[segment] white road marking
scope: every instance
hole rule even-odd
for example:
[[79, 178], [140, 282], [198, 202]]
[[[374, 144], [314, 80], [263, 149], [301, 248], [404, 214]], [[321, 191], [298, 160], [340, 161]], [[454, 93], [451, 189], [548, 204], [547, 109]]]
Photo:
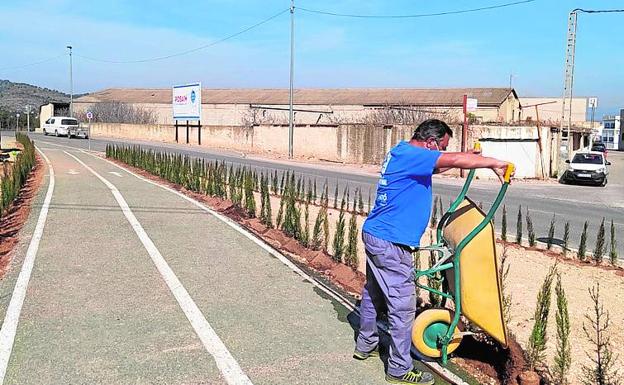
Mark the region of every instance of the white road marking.
[[121, 178], [123, 176], [118, 172], [113, 171], [109, 172], [109, 173]]
[[199, 337], [207, 351], [211, 354], [228, 384], [233, 385], [254, 385], [238, 364], [206, 319], [189, 294], [165, 260], [129, 207], [119, 190], [110, 182], [78, 158], [68, 152], [63, 152], [73, 158], [106, 185], [110, 190], [117, 201], [122, 211], [146, 249], [155, 265]]
[[67, 174], [72, 175], [77, 175], [80, 173], [74, 169], [70, 169], [67, 173]]
[[48, 187], [35, 229], [28, 247], [25, 258], [12, 295], [0, 332], [0, 384], [3, 383], [13, 346], [19, 319], [30, 277], [32, 272], [40, 241], [42, 237], [55, 184], [54, 170], [47, 156], [38, 148], [37, 149], [44, 159], [48, 166], [50, 179]]

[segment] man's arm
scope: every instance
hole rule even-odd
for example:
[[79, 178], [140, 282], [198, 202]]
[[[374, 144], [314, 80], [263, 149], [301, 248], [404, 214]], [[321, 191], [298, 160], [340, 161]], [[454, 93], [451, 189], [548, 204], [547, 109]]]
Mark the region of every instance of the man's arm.
[[457, 152], [453, 153], [442, 153], [436, 163], [436, 169], [445, 171], [451, 168], [471, 169], [480, 168], [489, 168], [494, 170], [499, 175], [503, 176], [506, 170], [508, 163], [494, 158], [484, 157], [478, 154], [468, 153]]

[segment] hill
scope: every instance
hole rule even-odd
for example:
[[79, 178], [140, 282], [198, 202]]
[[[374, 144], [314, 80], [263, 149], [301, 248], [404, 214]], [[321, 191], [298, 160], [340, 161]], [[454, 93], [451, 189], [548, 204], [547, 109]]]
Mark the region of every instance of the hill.
[[24, 112], [27, 104], [31, 106], [31, 111], [37, 112], [40, 105], [53, 101], [58, 102], [69, 102], [69, 95], [59, 91], [40, 87], [24, 83], [15, 83], [8, 80], [0, 80], [0, 110], [12, 112]]

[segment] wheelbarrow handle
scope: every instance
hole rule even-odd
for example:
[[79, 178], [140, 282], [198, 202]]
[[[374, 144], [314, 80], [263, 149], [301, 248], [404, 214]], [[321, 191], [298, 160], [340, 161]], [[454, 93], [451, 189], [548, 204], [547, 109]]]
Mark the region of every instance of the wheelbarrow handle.
[[508, 163], [507, 166], [504, 176], [503, 181], [503, 183], [510, 184], [512, 175], [514, 174], [515, 170], [515, 165], [512, 163]]

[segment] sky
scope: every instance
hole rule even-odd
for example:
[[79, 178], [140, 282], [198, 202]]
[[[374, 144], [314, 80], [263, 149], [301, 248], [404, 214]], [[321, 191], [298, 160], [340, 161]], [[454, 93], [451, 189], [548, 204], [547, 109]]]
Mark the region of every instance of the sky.
[[[73, 75], [74, 93], [92, 92], [111, 87], [165, 88], [177, 84], [201, 81], [204, 88], [287, 88], [289, 84], [290, 28], [289, 0], [236, 1], [216, 0], [189, 1], [133, 0], [80, 1], [72, 0], [13, 0], [0, 2], [0, 50], [0, 79], [22, 82], [69, 92], [69, 61], [66, 46], [73, 45]], [[624, 0], [536, 0], [530, 3], [479, 12], [423, 18], [345, 18], [307, 12], [296, 7], [339, 13], [375, 15], [404, 15], [452, 11], [503, 4], [514, 0], [384, 0], [295, 0], [295, 88], [342, 87], [508, 87], [510, 81], [520, 96], [562, 96], [563, 76], [568, 13], [574, 8], [597, 9], [624, 9]], [[621, 32], [624, 13], [607, 14], [579, 14], [574, 89], [575, 96], [597, 96], [599, 105], [596, 116], [617, 113], [624, 105], [624, 36]], [[241, 35], [201, 50], [164, 60], [135, 63], [107, 63], [94, 60], [127, 61], [147, 59], [196, 49], [246, 28], [286, 10], [273, 19]]]

